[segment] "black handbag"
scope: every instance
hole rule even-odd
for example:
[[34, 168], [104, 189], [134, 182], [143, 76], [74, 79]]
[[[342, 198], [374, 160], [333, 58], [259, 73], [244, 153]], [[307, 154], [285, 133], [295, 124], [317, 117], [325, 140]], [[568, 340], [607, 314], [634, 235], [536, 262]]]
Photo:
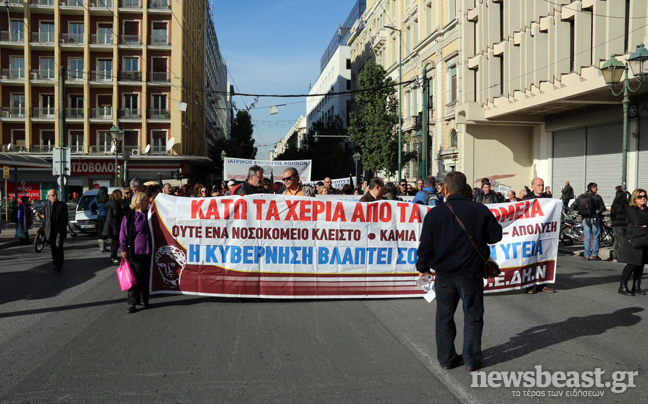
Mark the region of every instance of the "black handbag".
[[455, 217], [458, 223], [467, 235], [473, 246], [480, 256], [484, 262], [484, 278], [494, 278], [500, 275], [501, 271], [497, 262], [493, 260], [490, 256], [485, 259], [473, 238], [468, 231], [460, 219], [459, 219], [450, 203], [446, 199], [445, 205], [449, 208], [451, 212]]
[[642, 249], [648, 247], [648, 237], [646, 233], [646, 231], [645, 230], [643, 235], [634, 236], [633, 238], [628, 237], [628, 241], [630, 245], [634, 248], [638, 249]]

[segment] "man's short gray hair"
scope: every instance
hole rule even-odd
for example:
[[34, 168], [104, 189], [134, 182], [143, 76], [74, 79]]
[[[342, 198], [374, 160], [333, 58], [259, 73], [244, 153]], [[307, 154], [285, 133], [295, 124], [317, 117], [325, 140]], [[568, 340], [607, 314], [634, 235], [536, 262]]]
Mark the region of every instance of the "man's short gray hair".
[[143, 184], [142, 180], [138, 177], [131, 179], [130, 184], [131, 188], [138, 188], [142, 186]]
[[425, 186], [434, 188], [436, 185], [436, 178], [433, 176], [429, 176], [425, 178], [424, 182]]
[[262, 176], [264, 171], [263, 168], [257, 165], [255, 165], [249, 168], [247, 177], [248, 179], [257, 175], [257, 172], [261, 172], [261, 174]]

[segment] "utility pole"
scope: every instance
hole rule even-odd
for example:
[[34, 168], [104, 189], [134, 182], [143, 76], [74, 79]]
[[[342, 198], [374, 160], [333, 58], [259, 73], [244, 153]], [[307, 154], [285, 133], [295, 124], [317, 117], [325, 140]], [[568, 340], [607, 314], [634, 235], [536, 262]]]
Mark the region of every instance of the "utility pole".
[[422, 158], [421, 163], [422, 167], [422, 177], [424, 180], [427, 176], [428, 160], [427, 158], [429, 154], [428, 151], [429, 117], [428, 105], [429, 99], [429, 81], [426, 73], [426, 69], [424, 66], [422, 75], [423, 77], [423, 91], [422, 114]]
[[[66, 70], [65, 66], [60, 66], [59, 79], [59, 130], [59, 147], [60, 145], [62, 156], [64, 152], [66, 128], [65, 123], [65, 80]], [[61, 170], [58, 181], [59, 187], [59, 197], [62, 202], [67, 202], [67, 189], [66, 185], [67, 179], [62, 170]]]

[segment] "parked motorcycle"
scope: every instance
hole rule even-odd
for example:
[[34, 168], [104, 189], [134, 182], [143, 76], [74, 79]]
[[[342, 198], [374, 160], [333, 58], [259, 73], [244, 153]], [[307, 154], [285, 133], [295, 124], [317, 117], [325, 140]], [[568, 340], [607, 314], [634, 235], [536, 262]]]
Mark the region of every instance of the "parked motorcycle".
[[560, 241], [566, 246], [570, 246], [577, 242], [583, 242], [584, 237], [582, 223], [574, 220], [566, 220], [561, 224], [560, 235]]

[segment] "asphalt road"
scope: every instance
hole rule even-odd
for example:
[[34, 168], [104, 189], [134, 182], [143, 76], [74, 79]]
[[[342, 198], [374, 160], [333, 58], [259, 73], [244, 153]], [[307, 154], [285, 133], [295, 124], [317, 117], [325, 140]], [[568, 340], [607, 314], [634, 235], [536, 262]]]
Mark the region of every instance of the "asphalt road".
[[[648, 402], [646, 327], [648, 296], [626, 297], [616, 293], [622, 265], [610, 262], [587, 262], [572, 256], [559, 256], [557, 294], [511, 292], [487, 295], [483, 348], [485, 355], [484, 376], [496, 381], [502, 372], [536, 372], [536, 367], [555, 376], [557, 372], [603, 371], [601, 388], [533, 387], [472, 387], [474, 377], [462, 367], [444, 372], [437, 363], [434, 341], [434, 304], [421, 299], [299, 301], [221, 299], [195, 296], [154, 296], [151, 308], [127, 315], [125, 293], [119, 291], [114, 268], [106, 253], [101, 254], [93, 237], [68, 238], [63, 274], [53, 272], [48, 248], [38, 255], [29, 246], [0, 249], [0, 403], [54, 402], [87, 403], [383, 403], [501, 403], [543, 399], [558, 402]], [[603, 385], [618, 371], [637, 371], [633, 386], [618, 394]], [[575, 389], [582, 394], [604, 393], [601, 397], [571, 397]], [[458, 348], [461, 343], [462, 315], [458, 313]]]

